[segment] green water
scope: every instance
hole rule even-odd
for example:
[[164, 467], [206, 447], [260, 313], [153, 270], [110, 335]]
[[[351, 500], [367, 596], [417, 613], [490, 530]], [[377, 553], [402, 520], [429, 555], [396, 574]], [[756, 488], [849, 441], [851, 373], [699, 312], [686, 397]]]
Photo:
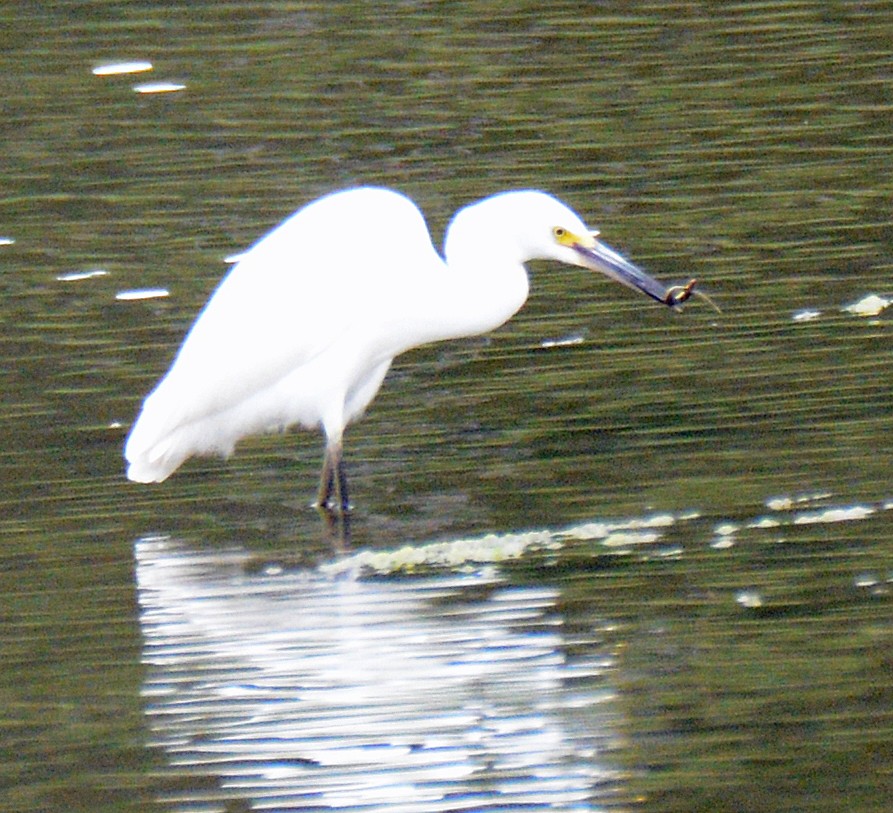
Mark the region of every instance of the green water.
[[[230, 549], [301, 572], [333, 558], [312, 510], [322, 448], [312, 433], [250, 440], [230, 462], [196, 461], [158, 488], [125, 481], [120, 448], [129, 423], [225, 268], [222, 258], [243, 249], [302, 203], [333, 189], [361, 182], [396, 186], [419, 202], [437, 240], [455, 208], [499, 189], [539, 186], [567, 200], [613, 244], [665, 281], [696, 278], [723, 308], [719, 316], [697, 300], [676, 315], [606, 281], [546, 263], [532, 264], [532, 299], [514, 320], [490, 337], [417, 350], [399, 359], [368, 416], [346, 436], [357, 548], [381, 550], [545, 528], [550, 539], [585, 523], [674, 518], [658, 537], [619, 547], [577, 536], [550, 552], [530, 549], [497, 570], [509, 584], [555, 589], [553, 613], [564, 631], [555, 649], [569, 660], [603, 658], [604, 669], [582, 681], [580, 692], [611, 694], [610, 736], [597, 753], [613, 778], [576, 808], [657, 811], [885, 811], [893, 794], [891, 433], [889, 315], [859, 316], [840, 310], [868, 294], [893, 296], [891, 140], [893, 14], [886, 3], [789, 3], [130, 3], [8, 2], [2, 6], [0, 238], [0, 341], [0, 806], [10, 810], [194, 809], [185, 799], [218, 786], [213, 771], [184, 771], [151, 732], [151, 704], [144, 695], [148, 626], [137, 590], [139, 541], [157, 535], [209, 556]], [[148, 59], [155, 68], [145, 75], [94, 76], [93, 66], [122, 59]], [[153, 80], [181, 83], [180, 91], [138, 95], [132, 86]], [[119, 291], [168, 288], [165, 298], [121, 301]], [[219, 791], [215, 809], [240, 809], [239, 793]], [[377, 810], [363, 795], [357, 775], [356, 807]]]

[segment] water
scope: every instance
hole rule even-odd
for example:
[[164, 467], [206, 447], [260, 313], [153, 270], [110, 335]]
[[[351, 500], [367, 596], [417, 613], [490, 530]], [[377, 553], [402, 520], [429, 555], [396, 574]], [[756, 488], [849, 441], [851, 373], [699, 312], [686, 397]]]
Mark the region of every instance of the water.
[[322, 580], [273, 571], [245, 575], [245, 553], [197, 554], [158, 538], [138, 545], [137, 560], [148, 673], [144, 693], [154, 740], [180, 769], [220, 777], [201, 799], [194, 786], [175, 800], [188, 806], [242, 794], [274, 809], [379, 809], [388, 803], [408, 811], [441, 810], [449, 797], [466, 809], [522, 801], [536, 809], [586, 810], [594, 788], [609, 783], [614, 773], [599, 762], [613, 737], [609, 692], [583, 692], [584, 683], [603, 676], [607, 659], [566, 659], [555, 588], [509, 588], [498, 578], [425, 579], [403, 584]]
[[[646, 4], [281, 4], [7, 3], [0, 10], [7, 37], [0, 59], [4, 172], [0, 209], [2, 394], [0, 401], [0, 743], [0, 804], [6, 810], [281, 809], [498, 809], [516, 803], [570, 810], [886, 810], [891, 793], [891, 579], [889, 317], [842, 310], [867, 295], [891, 296], [891, 12], [881, 3]], [[322, 444], [310, 433], [247, 441], [230, 462], [198, 461], [156, 489], [126, 483], [119, 449], [134, 413], [233, 255], [316, 194], [360, 181], [397, 186], [420, 203], [438, 240], [454, 208], [498, 189], [535, 185], [558, 194], [661, 280], [698, 279], [724, 309], [719, 317], [697, 301], [676, 315], [610, 283], [545, 263], [532, 264], [533, 297], [511, 324], [486, 338], [421, 349], [399, 360], [368, 416], [347, 434], [358, 552], [340, 568], [312, 510]], [[376, 643], [407, 670], [406, 682], [344, 674], [336, 658]], [[277, 619], [280, 648], [251, 662], [258, 694], [246, 699], [245, 650], [258, 642], [264, 616]], [[316, 687], [316, 714], [344, 714], [336, 733], [308, 728], [297, 690]], [[270, 747], [245, 748], [262, 723], [281, 733], [291, 763], [273, 765]], [[143, 74], [94, 75], [94, 66], [125, 60], [152, 62]], [[460, 673], [450, 670], [489, 634], [499, 643]], [[181, 616], [207, 588], [217, 597], [201, 621]], [[147, 589], [146, 569], [166, 563], [186, 570]], [[207, 755], [215, 736], [231, 745], [229, 761]], [[152, 81], [183, 88], [140, 94], [132, 88]], [[425, 726], [433, 708], [445, 708], [450, 724]], [[169, 295], [121, 300], [120, 293], [150, 290]], [[356, 574], [373, 560], [389, 576]], [[202, 697], [202, 717], [181, 712]]]

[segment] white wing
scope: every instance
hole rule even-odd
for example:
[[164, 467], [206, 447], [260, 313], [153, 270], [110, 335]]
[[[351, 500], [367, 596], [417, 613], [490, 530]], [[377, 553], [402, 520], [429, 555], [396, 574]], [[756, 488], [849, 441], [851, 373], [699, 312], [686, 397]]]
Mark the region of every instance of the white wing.
[[[191, 328], [169, 372], [147, 398], [125, 448], [130, 478], [145, 481], [165, 479], [190, 454], [214, 451], [228, 453], [239, 436], [258, 430], [245, 410], [254, 410], [259, 393], [273, 392], [279, 382], [317, 360], [340, 343], [343, 357], [345, 336], [356, 342], [356, 354], [381, 344], [381, 338], [394, 324], [398, 309], [407, 306], [405, 292], [416, 288], [411, 281], [441, 262], [431, 244], [422, 215], [411, 201], [393, 191], [369, 188], [332, 194], [302, 209], [258, 242], [225, 277]], [[215, 416], [230, 415], [234, 409], [247, 403], [239, 417], [248, 431], [214, 422]], [[332, 371], [333, 376], [356, 374], [343, 369]], [[375, 360], [355, 359], [359, 369]]]

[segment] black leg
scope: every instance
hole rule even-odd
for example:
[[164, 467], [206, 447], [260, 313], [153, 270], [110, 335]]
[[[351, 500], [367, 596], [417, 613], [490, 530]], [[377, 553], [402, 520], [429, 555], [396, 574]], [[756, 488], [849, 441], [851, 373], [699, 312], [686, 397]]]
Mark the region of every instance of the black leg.
[[343, 463], [340, 443], [327, 446], [323, 464], [317, 501], [317, 507], [323, 519], [329, 539], [336, 551], [343, 552], [350, 547], [350, 505], [348, 495], [347, 480]]
[[317, 509], [323, 521], [327, 539], [335, 553], [342, 554], [349, 550], [351, 541], [350, 513], [335, 511], [331, 507], [319, 505]]
[[335, 484], [334, 473], [328, 447], [327, 449], [324, 458], [316, 506], [322, 509], [329, 509], [332, 504], [332, 498]]
[[341, 513], [346, 516], [350, 513], [351, 507], [349, 500], [348, 492], [347, 479], [342, 455], [339, 453], [336, 466], [335, 479], [337, 479], [337, 495], [339, 499]]
[[322, 470], [316, 506], [345, 514], [349, 513], [350, 509], [347, 481], [342, 455], [342, 448], [340, 444], [329, 444], [326, 449]]

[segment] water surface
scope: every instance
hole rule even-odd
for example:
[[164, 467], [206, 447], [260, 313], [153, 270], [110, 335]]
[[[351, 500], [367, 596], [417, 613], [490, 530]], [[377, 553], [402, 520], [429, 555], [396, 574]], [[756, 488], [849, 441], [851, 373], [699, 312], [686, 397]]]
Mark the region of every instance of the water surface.
[[[394, 788], [435, 808], [495, 810], [522, 801], [571, 810], [882, 810], [889, 804], [892, 758], [889, 314], [859, 315], [842, 309], [864, 297], [892, 295], [890, 12], [884, 3], [5, 3], [0, 64], [4, 156], [0, 214], [0, 805], [9, 810], [400, 809]], [[511, 324], [486, 338], [421, 349], [399, 359], [368, 416], [346, 439], [355, 500], [355, 549], [383, 552], [384, 572], [360, 571], [357, 560], [338, 576], [318, 516], [308, 509], [322, 456], [320, 438], [305, 433], [246, 442], [230, 462], [196, 461], [156, 489], [127, 484], [120, 444], [143, 398], [225, 269], [224, 258], [243, 249], [306, 200], [360, 181], [399, 187], [424, 209], [437, 241], [456, 207], [495, 190], [533, 186], [559, 194], [602, 231], [604, 238], [666, 281], [694, 278], [722, 304], [720, 316], [695, 301], [678, 315], [605, 281], [545, 263], [532, 264], [533, 296]], [[398, 707], [385, 703], [377, 719], [399, 759], [429, 756], [435, 733], [423, 727], [435, 698], [461, 720], [491, 698], [493, 739], [471, 725], [451, 729], [445, 775], [436, 760], [389, 774], [351, 739], [369, 733], [368, 721], [343, 725], [344, 740], [294, 743], [296, 688], [312, 674], [321, 707], [339, 710], [337, 660], [325, 682], [312, 666], [332, 657], [332, 639], [301, 637], [304, 625], [277, 617], [294, 638], [276, 691], [292, 692], [279, 718], [275, 696], [233, 694], [258, 617], [287, 582], [285, 609], [334, 612], [343, 589], [395, 601], [388, 620], [350, 621], [352, 647], [374, 642], [376, 630], [398, 662], [431, 661]], [[360, 748], [339, 776], [339, 796], [276, 796], [235, 780], [201, 745], [258, 714], [289, 732], [291, 790], [325, 748]], [[189, 645], [177, 650], [182, 681], [170, 701], [217, 691], [191, 729], [154, 691], [167, 678], [155, 657], [163, 645], [179, 645], [155, 614], [162, 605]], [[442, 641], [461, 648], [491, 634], [519, 657], [479, 661], [477, 690], [438, 670]], [[164, 581], [145, 593], [145, 551], [159, 543], [178, 562], [199, 562], [201, 578]], [[176, 616], [211, 584], [221, 611], [201, 627]], [[93, 69], [119, 61], [148, 60], [152, 70], [98, 76]], [[493, 596], [511, 596], [514, 616], [498, 618]], [[208, 646], [215, 679], [207, 680], [195, 646]], [[505, 725], [503, 703], [510, 694], [520, 723]], [[506, 781], [505, 753], [514, 754], [517, 784]], [[118, 298], [122, 292], [167, 292], [166, 296]]]

